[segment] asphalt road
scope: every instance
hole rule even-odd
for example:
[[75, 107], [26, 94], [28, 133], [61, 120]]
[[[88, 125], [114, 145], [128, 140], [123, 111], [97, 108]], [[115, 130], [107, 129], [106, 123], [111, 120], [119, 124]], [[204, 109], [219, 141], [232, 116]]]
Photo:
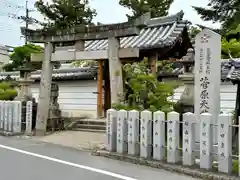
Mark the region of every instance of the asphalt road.
[[5, 180], [78, 180], [156, 180], [194, 180], [193, 178], [158, 169], [155, 169], [137, 165], [95, 156], [91, 156], [89, 153], [61, 147], [54, 145], [36, 141], [29, 139], [0, 137], [0, 179]]

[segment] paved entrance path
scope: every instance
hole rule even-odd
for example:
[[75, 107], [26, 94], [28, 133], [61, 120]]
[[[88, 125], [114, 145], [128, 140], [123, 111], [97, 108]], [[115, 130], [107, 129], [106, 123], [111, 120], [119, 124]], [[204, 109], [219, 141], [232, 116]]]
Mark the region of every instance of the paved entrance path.
[[41, 137], [32, 137], [33, 139], [45, 142], [71, 147], [79, 149], [93, 149], [100, 146], [104, 146], [103, 145], [105, 141], [105, 137], [104, 133], [83, 132], [80, 131], [61, 131], [53, 134]]
[[92, 180], [177, 180], [195, 180], [192, 178], [157, 169], [154, 169], [146, 167], [99, 157], [92, 156], [87, 152], [79, 151], [69, 148], [65, 148], [55, 145], [30, 139], [0, 137], [0, 159], [1, 179], [7, 180], [11, 180], [15, 179], [20, 180], [49, 180], [47, 179], [56, 180], [77, 180], [81, 179]]

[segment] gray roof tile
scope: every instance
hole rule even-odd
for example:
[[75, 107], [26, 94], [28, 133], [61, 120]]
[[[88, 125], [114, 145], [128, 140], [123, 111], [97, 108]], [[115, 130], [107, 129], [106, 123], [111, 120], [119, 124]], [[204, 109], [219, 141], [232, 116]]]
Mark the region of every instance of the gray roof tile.
[[[150, 19], [147, 23], [147, 27], [141, 29], [140, 34], [137, 36], [125, 37], [120, 39], [120, 46], [123, 48], [136, 48], [143, 49], [156, 48], [160, 48], [173, 45], [178, 39], [181, 35], [184, 29], [188, 25], [189, 21], [184, 21], [182, 20], [183, 16], [184, 13], [182, 11], [174, 15]], [[108, 47], [108, 40], [94, 40], [92, 41], [86, 41], [86, 43], [85, 50], [89, 51], [98, 50], [106, 50]]]
[[[239, 59], [235, 58], [237, 59], [221, 59], [221, 81], [238, 80], [240, 81], [240, 57]], [[173, 62], [173, 67], [172, 65], [173, 70], [172, 72], [168, 72], [160, 71], [158, 74], [159, 78], [164, 77], [171, 77], [175, 76], [176, 77], [181, 74], [183, 73], [183, 66], [178, 62]]]
[[[53, 72], [52, 76], [53, 80], [57, 81], [62, 80], [88, 80], [95, 79], [97, 76], [97, 68], [93, 67], [86, 67], [82, 68], [71, 68], [65, 69], [67, 68], [61, 69], [54, 69]], [[0, 72], [0, 80], [5, 80], [5, 79], [10, 77], [11, 79], [15, 80], [19, 79], [20, 75], [20, 73], [19, 71], [16, 71], [12, 72]], [[37, 70], [39, 71], [32, 72], [31, 75], [31, 79], [38, 81], [41, 79], [41, 70]]]

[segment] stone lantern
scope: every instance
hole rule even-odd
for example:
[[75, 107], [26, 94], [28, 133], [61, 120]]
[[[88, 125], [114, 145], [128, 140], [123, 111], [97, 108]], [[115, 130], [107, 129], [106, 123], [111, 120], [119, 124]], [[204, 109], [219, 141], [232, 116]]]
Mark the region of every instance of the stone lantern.
[[24, 101], [24, 102], [28, 101], [32, 101], [32, 95], [30, 85], [35, 81], [31, 79], [31, 72], [35, 70], [35, 69], [31, 67], [27, 62], [24, 66], [18, 69], [20, 72], [20, 77], [17, 81], [20, 87], [20, 90], [18, 94], [15, 98], [15, 100], [20, 101]]
[[183, 74], [179, 75], [179, 79], [185, 84], [185, 88], [184, 91], [181, 96], [179, 102], [178, 102], [181, 109], [180, 111], [183, 113], [186, 112], [194, 112], [194, 72], [193, 74], [194, 66], [194, 50], [190, 48], [191, 49], [188, 49], [186, 56], [185, 56], [177, 62], [179, 62], [183, 64], [184, 70]]

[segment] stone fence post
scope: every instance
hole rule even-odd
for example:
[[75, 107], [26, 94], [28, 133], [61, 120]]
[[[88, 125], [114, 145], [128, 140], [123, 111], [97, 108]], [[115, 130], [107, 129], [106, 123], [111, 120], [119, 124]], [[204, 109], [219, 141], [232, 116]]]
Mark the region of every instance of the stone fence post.
[[151, 157], [152, 153], [152, 112], [148, 111], [149, 110], [145, 110], [141, 112], [141, 116], [140, 135], [140, 156], [144, 158], [148, 158]]
[[109, 109], [107, 112], [107, 129], [106, 127], [107, 135], [107, 150], [113, 152], [115, 152], [117, 147], [116, 148], [117, 134], [117, 111], [113, 109]]
[[230, 114], [220, 114], [218, 120], [218, 162], [218, 170], [219, 172], [230, 173], [232, 170], [232, 115]]
[[153, 117], [153, 159], [158, 160], [163, 160], [165, 157], [165, 132], [165, 113], [160, 111], [156, 111], [158, 112], [154, 112]]
[[132, 155], [137, 156], [140, 154], [139, 135], [140, 135], [139, 128], [139, 111], [134, 110], [130, 110], [128, 114], [128, 154]]
[[183, 165], [191, 166], [194, 165], [195, 161], [194, 153], [195, 141], [194, 134], [195, 134], [193, 126], [196, 121], [196, 115], [192, 113], [188, 112], [190, 113], [187, 113], [183, 114], [183, 132], [182, 130], [183, 137], [182, 142], [183, 160]]
[[209, 170], [212, 168], [213, 160], [212, 149], [213, 151], [213, 138], [212, 125], [213, 119], [211, 114], [207, 113], [204, 113], [200, 115], [200, 168]]
[[179, 162], [180, 159], [179, 154], [179, 135], [179, 120], [180, 116], [179, 113], [175, 112], [170, 112], [169, 114], [168, 112], [167, 119], [168, 123], [167, 130], [168, 131], [167, 138], [168, 138], [167, 143], [167, 162], [171, 163], [175, 163]]

